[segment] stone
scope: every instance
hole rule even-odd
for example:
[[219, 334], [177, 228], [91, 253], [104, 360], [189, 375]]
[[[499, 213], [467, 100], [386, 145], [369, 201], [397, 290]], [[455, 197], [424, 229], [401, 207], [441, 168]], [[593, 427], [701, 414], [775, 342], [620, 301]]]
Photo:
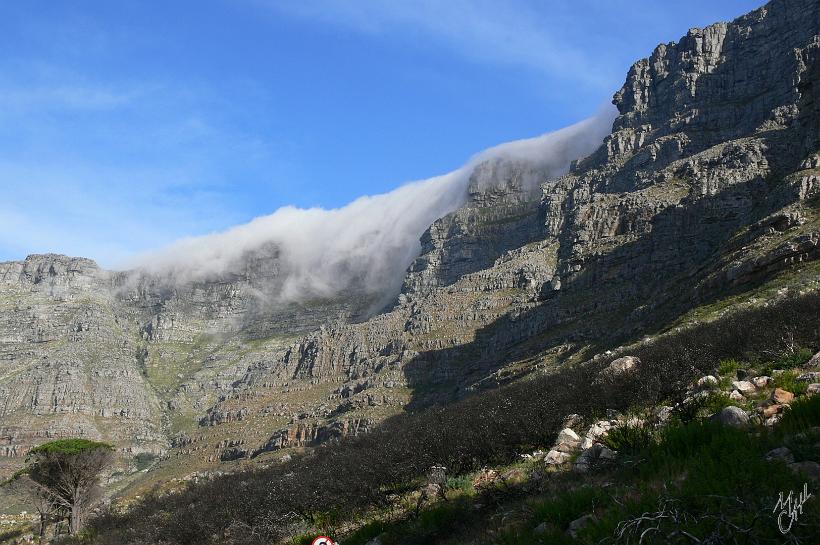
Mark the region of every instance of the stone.
[[804, 367], [809, 368], [820, 368], [820, 352], [817, 352], [805, 365]]
[[760, 412], [763, 418], [766, 419], [770, 418], [775, 415], [781, 413], [783, 408], [783, 405], [776, 404], [772, 404], [761, 408]]
[[745, 396], [742, 394], [737, 390], [732, 390], [732, 391], [729, 395], [729, 399], [733, 401], [736, 401], [741, 402], [746, 400]]
[[724, 408], [716, 414], [712, 416], [712, 420], [722, 425], [737, 427], [746, 427], [749, 423], [749, 417], [747, 413], [740, 408], [734, 406], [730, 406]]
[[794, 399], [794, 394], [785, 390], [781, 388], [776, 388], [773, 392], [771, 396], [772, 401], [779, 404], [787, 404], [791, 403]]
[[752, 378], [752, 382], [756, 388], [761, 389], [765, 388], [770, 385], [773, 381], [772, 377], [766, 376], [760, 376]]
[[428, 473], [428, 483], [436, 484], [444, 486], [447, 480], [447, 471], [446, 467], [440, 465], [436, 465], [431, 467]]
[[810, 372], [804, 373], [798, 376], [796, 380], [803, 382], [810, 382], [812, 383], [820, 381], [820, 372], [814, 371]]
[[577, 538], [580, 532], [585, 528], [597, 520], [595, 516], [591, 514], [586, 514], [572, 521], [569, 525], [566, 534], [573, 538]]
[[579, 426], [583, 423], [583, 419], [580, 415], [576, 414], [571, 414], [564, 418], [562, 425], [562, 428], [568, 428], [573, 429]]
[[551, 523], [547, 522], [542, 522], [534, 528], [533, 532], [537, 535], [540, 535], [555, 531], [555, 525]]
[[765, 454], [765, 459], [770, 461], [775, 460], [780, 460], [786, 463], [790, 463], [794, 462], [794, 457], [790, 449], [784, 446], [773, 449]]
[[813, 461], [802, 461], [788, 464], [788, 467], [794, 472], [805, 476], [816, 483], [820, 483], [820, 463]]
[[732, 388], [740, 392], [741, 394], [746, 395], [754, 393], [756, 389], [755, 385], [752, 382], [741, 380], [737, 381], [732, 381]]
[[640, 364], [640, 359], [633, 356], [626, 356], [613, 360], [599, 375], [599, 377], [607, 377], [609, 378], [622, 376], [634, 372]]
[[712, 375], [709, 375], [699, 378], [696, 384], [699, 388], [711, 388], [717, 386], [718, 382], [718, 379]]
[[544, 462], [549, 465], [559, 465], [565, 463], [570, 460], [571, 454], [557, 450], [553, 449], [548, 452], [544, 459]]
[[820, 393], [820, 383], [812, 383], [814, 384], [809, 384], [806, 389], [806, 395], [811, 396]]
[[484, 469], [475, 476], [473, 480], [473, 486], [478, 489], [492, 485], [499, 481], [499, 476], [496, 470], [489, 469]]
[[617, 454], [606, 446], [599, 443], [596, 443], [589, 448], [581, 452], [581, 453], [575, 461], [573, 465], [573, 470], [580, 473], [585, 473], [597, 467], [612, 463], [616, 459]]

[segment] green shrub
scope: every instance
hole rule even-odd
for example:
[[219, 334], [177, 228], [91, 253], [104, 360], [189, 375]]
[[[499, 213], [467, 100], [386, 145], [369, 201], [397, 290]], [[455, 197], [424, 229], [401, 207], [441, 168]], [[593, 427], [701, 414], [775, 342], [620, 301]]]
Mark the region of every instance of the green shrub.
[[808, 386], [807, 382], [796, 380], [800, 374], [796, 371], [784, 371], [784, 372], [774, 377], [774, 388], [781, 388], [797, 395], [801, 395], [805, 393]]
[[740, 368], [741, 364], [739, 361], [733, 358], [727, 358], [729, 359], [724, 359], [719, 362], [718, 371], [719, 375], [724, 376], [730, 375], [734, 376], [738, 368]]
[[624, 454], [632, 454], [637, 453], [647, 448], [653, 442], [653, 436], [652, 432], [649, 428], [642, 425], [630, 424], [623, 424], [609, 431], [608, 435], [603, 440], [604, 444], [611, 449]]
[[813, 355], [812, 351], [806, 348], [802, 348], [791, 354], [785, 355], [776, 362], [779, 369], [791, 369], [802, 366], [810, 360]]
[[820, 395], [816, 395], [811, 397], [802, 397], [793, 402], [785, 412], [777, 427], [777, 431], [783, 434], [794, 434], [802, 432], [814, 426], [820, 426]]

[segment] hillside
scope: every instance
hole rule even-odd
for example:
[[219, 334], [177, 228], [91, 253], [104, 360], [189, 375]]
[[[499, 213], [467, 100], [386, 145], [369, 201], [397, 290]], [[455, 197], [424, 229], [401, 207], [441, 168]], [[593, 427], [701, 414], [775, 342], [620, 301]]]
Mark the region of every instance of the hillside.
[[[282, 498], [293, 493], [270, 484], [269, 499], [236, 492], [232, 502], [280, 502], [302, 517], [292, 524], [263, 510], [241, 521], [259, 530], [248, 534], [210, 504], [199, 507], [211, 518], [207, 524], [189, 518], [182, 502], [225, 489], [218, 478], [199, 489], [186, 485], [208, 474], [234, 473], [239, 481], [275, 482], [288, 472], [300, 476], [300, 487], [319, 486], [317, 464], [338, 471], [347, 466], [332, 457], [353, 458], [392, 436], [403, 447], [437, 437], [439, 425], [459, 426], [463, 415], [503, 422], [515, 432], [491, 431], [497, 447], [410, 460], [394, 474], [378, 475], [381, 492], [421, 477], [431, 464], [459, 465], [457, 453], [467, 457], [457, 473], [473, 477], [483, 464], [506, 466], [526, 449], [549, 448], [565, 417], [576, 412], [591, 426], [594, 414], [651, 409], [681, 397], [701, 376], [716, 373], [722, 360], [737, 359], [763, 376], [800, 349], [808, 355], [792, 367], [810, 374], [809, 358], [820, 349], [816, 304], [820, 278], [820, 0], [776, 0], [734, 21], [691, 30], [677, 42], [663, 44], [634, 64], [612, 100], [619, 113], [598, 151], [574, 162], [568, 174], [555, 178], [533, 161], [490, 159], [473, 167], [467, 204], [431, 224], [421, 238], [421, 253], [409, 266], [399, 293], [378, 293], [362, 283], [336, 298], [285, 304], [259, 294], [275, 293], [284, 278], [276, 247], [244, 257], [241, 269], [207, 278], [177, 279], [141, 271], [107, 272], [88, 259], [43, 254], [0, 265], [0, 478], [14, 473], [31, 447], [53, 437], [88, 437], [117, 445], [121, 460], [106, 484], [116, 504], [128, 505], [150, 489], [185, 492], [137, 508], [147, 519], [174, 504], [193, 534], [174, 537], [168, 543], [266, 543], [322, 525], [316, 504]], [[710, 323], [737, 341], [723, 351], [710, 344], [703, 359], [675, 357], [666, 370], [650, 348], [683, 335], [691, 345], [702, 341], [686, 333]], [[643, 378], [629, 383], [593, 384], [601, 369], [622, 355], [641, 355]], [[804, 308], [803, 320], [778, 309], [772, 323], [743, 338], [733, 315], [754, 320], [761, 308], [781, 308]], [[385, 494], [371, 496], [344, 479], [350, 501], [361, 491], [361, 510], [384, 508]], [[505, 396], [532, 417], [513, 420], [494, 404]], [[102, 543], [153, 543], [114, 531]], [[519, 399], [535, 394], [555, 402], [533, 409]], [[772, 393], [762, 389], [751, 398], [761, 401]], [[651, 377], [662, 377], [664, 388], [654, 386]], [[20, 507], [8, 499], [9, 512]]]

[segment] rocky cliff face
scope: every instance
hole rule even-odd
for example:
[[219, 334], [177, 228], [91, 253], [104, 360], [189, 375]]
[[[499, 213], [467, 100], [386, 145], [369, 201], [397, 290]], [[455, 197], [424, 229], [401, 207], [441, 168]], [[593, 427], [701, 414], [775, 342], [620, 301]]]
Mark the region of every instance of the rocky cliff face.
[[386, 416], [463, 396], [661, 329], [690, 310], [736, 294], [757, 294], [769, 286], [817, 290], [820, 252], [820, 26], [819, 0], [777, 0], [735, 21], [692, 30], [677, 43], [663, 45], [633, 66], [614, 100], [620, 114], [599, 151], [577, 162], [568, 175], [553, 180], [529, 162], [496, 160], [483, 163], [472, 172], [469, 203], [431, 225], [422, 238], [422, 253], [412, 264], [393, 308], [362, 321], [371, 302], [366, 293], [289, 308], [256, 296], [262, 286], [276, 286], [277, 262], [274, 248], [249, 260], [245, 269], [226, 277], [180, 284], [161, 279], [102, 271], [88, 260], [43, 255], [0, 266], [0, 454], [17, 457], [46, 436], [81, 434], [112, 439], [125, 448], [155, 450], [167, 458], [163, 463], [192, 469], [193, 460], [208, 464], [311, 445], [348, 434], [363, 433]]

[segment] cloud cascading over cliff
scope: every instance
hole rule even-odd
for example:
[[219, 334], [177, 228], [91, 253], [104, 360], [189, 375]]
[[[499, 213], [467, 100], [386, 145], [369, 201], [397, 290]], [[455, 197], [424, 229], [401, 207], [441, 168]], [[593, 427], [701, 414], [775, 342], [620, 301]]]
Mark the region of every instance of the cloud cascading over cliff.
[[335, 209], [283, 207], [274, 212], [223, 232], [183, 239], [163, 249], [138, 256], [129, 265], [153, 275], [163, 276], [179, 281], [208, 279], [239, 270], [246, 257], [263, 248], [276, 248], [279, 256], [280, 283], [276, 293], [265, 293], [270, 298], [286, 301], [296, 301], [316, 297], [331, 297], [354, 284], [366, 286], [368, 291], [385, 294], [395, 292], [401, 284], [404, 271], [420, 251], [419, 237], [432, 222], [466, 203], [471, 173], [477, 165], [492, 158], [527, 162], [544, 174], [535, 184], [566, 173], [572, 161], [592, 153], [610, 132], [616, 110], [610, 107], [581, 122], [537, 137], [501, 144], [473, 156], [464, 166], [447, 174], [405, 184], [387, 193], [359, 198], [345, 206]]

